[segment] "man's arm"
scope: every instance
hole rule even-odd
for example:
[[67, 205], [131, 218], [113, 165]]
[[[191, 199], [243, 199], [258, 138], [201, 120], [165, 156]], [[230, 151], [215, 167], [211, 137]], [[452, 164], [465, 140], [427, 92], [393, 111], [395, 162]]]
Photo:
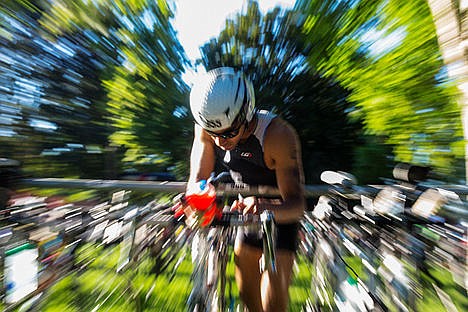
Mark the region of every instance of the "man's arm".
[[264, 143], [265, 158], [272, 162], [276, 175], [278, 187], [282, 198], [282, 202], [278, 203], [268, 201], [264, 203], [260, 200], [258, 210], [261, 211], [267, 209], [273, 212], [275, 219], [278, 223], [285, 223], [296, 222], [302, 218], [306, 206], [304, 192], [304, 180], [300, 142], [296, 131], [287, 123], [277, 117], [266, 131]]
[[[204, 132], [200, 126], [195, 125], [194, 134], [194, 138], [192, 146], [190, 161], [190, 175], [186, 189], [186, 195], [197, 191], [199, 186], [197, 183], [201, 180], [206, 180], [210, 177], [211, 173], [214, 169], [215, 160], [214, 141]], [[186, 201], [182, 201], [176, 206], [176, 211], [183, 211], [186, 217], [186, 224], [191, 227], [198, 226], [201, 219], [201, 215], [196, 210], [191, 208]]]
[[189, 185], [193, 184], [201, 180], [209, 178], [211, 173], [214, 171], [215, 161], [215, 156], [214, 143], [210, 136], [202, 129], [199, 125], [195, 124], [193, 145], [192, 146], [190, 162], [190, 176], [188, 181]]

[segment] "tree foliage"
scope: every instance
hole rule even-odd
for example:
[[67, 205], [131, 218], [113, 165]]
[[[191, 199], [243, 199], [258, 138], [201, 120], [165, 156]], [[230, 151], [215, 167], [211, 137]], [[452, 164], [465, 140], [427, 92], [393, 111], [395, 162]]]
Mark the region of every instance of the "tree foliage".
[[385, 142], [393, 146], [396, 160], [431, 165], [448, 174], [457, 174], [458, 167], [463, 155], [460, 110], [455, 101], [455, 89], [448, 83], [441, 59], [431, 14], [425, 1], [399, 1], [352, 0], [348, 1], [297, 1], [296, 8], [308, 16], [302, 28], [312, 51], [308, 56], [308, 63], [322, 75], [335, 78], [339, 84], [350, 91], [349, 100], [355, 103], [356, 108], [349, 116], [364, 119], [367, 133], [380, 135], [386, 138]]
[[[69, 10], [63, 9], [63, 6], [55, 6], [54, 16], [73, 16], [65, 26], [61, 21], [60, 26], [67, 30], [74, 27], [91, 30], [96, 38], [105, 38], [98, 42], [104, 56], [111, 57], [115, 55], [109, 64], [113, 66], [106, 77], [101, 80], [108, 96], [107, 110], [110, 115], [109, 120], [115, 130], [109, 137], [112, 144], [125, 147], [127, 151], [124, 161], [135, 162], [147, 160], [149, 154], [154, 159], [167, 165], [186, 159], [188, 153], [186, 142], [190, 134], [187, 115], [184, 107], [187, 88], [181, 77], [187, 61], [170, 22], [173, 15], [168, 3], [164, 1], [102, 1], [97, 4], [93, 2], [83, 1], [69, 5]], [[98, 19], [89, 20], [89, 12], [97, 12]], [[107, 52], [109, 46], [113, 46], [114, 54]]]
[[[6, 57], [0, 63], [1, 78], [4, 87], [0, 93], [1, 102], [0, 107], [3, 116], [1, 124], [2, 135], [10, 144], [2, 145], [2, 155], [17, 158], [23, 161], [27, 170], [32, 166], [35, 173], [41, 175], [70, 175], [103, 174], [103, 161], [96, 161], [96, 157], [86, 152], [89, 147], [105, 146], [109, 132], [103, 119], [105, 94], [100, 86], [99, 76], [103, 64], [88, 61], [94, 58], [94, 51], [82, 42], [83, 37], [78, 34], [73, 37], [57, 37], [54, 41], [50, 41], [50, 34], [45, 31], [40, 22], [48, 9], [48, 3], [44, 1], [16, 2], [7, 0], [0, 11], [3, 32], [0, 37], [2, 54]], [[73, 163], [69, 157], [71, 150], [78, 147], [80, 151], [75, 153]], [[59, 159], [53, 155], [63, 154]]]
[[346, 118], [346, 111], [350, 106], [347, 100], [348, 91], [337, 84], [332, 77], [322, 77], [307, 65], [306, 59], [309, 48], [300, 30], [306, 18], [301, 12], [285, 11], [277, 7], [264, 15], [260, 11], [256, 1], [250, 1], [245, 13], [240, 13], [226, 21], [225, 27], [217, 38], [212, 39], [202, 47], [202, 57], [199, 62], [208, 70], [220, 66], [229, 66], [241, 69], [252, 79], [256, 93], [257, 108], [272, 110], [294, 125], [298, 132], [301, 140], [306, 180], [310, 183], [318, 182], [321, 171], [327, 169], [350, 170], [353, 140], [360, 128], [359, 122], [352, 122]]
[[[360, 170], [371, 164], [384, 167], [387, 159], [429, 164], [448, 174], [457, 176], [462, 170], [464, 142], [461, 129], [460, 110], [455, 101], [455, 88], [447, 78], [438, 47], [434, 24], [425, 0], [406, 1], [402, 0], [298, 0], [293, 10], [273, 9], [263, 15], [256, 1], [250, 1], [246, 10], [227, 19], [223, 30], [202, 47], [202, 58], [198, 61], [207, 69], [222, 66], [231, 66], [244, 70], [254, 82], [258, 107], [274, 111], [295, 126], [301, 139], [307, 182], [314, 183], [323, 169], [357, 170], [367, 174], [373, 170]], [[109, 159], [120, 160], [118, 151], [126, 152], [123, 160], [138, 163], [149, 161], [163, 168], [176, 164], [186, 174], [192, 130], [191, 118], [188, 108], [188, 88], [181, 77], [188, 62], [171, 24], [174, 2], [169, 0], [92, 1], [46, 0], [15, 1], [5, 0], [0, 9], [0, 82], [0, 135], [2, 139], [2, 156], [16, 157], [36, 166], [35, 171], [42, 175], [102, 176], [104, 166], [107, 172], [117, 169], [109, 165]], [[388, 154], [387, 146], [393, 148], [392, 154]], [[47, 170], [52, 163], [55, 170]]]
[[[91, 145], [99, 152], [108, 151], [112, 154], [121, 150], [126, 150], [125, 161], [133, 162], [150, 158], [152, 162], [163, 163], [162, 168], [187, 158], [188, 151], [186, 142], [190, 134], [190, 123], [184, 106], [187, 92], [187, 87], [180, 77], [187, 62], [170, 22], [172, 17], [171, 2], [163, 1], [59, 1], [52, 2], [42, 1], [11, 2], [2, 12], [16, 22], [9, 28], [10, 51], [19, 51], [24, 58], [32, 58], [27, 64], [31, 73], [29, 77], [40, 89], [32, 100], [37, 102], [33, 113], [50, 126], [42, 145], [28, 150], [29, 156], [38, 154], [45, 150], [48, 154], [59, 153], [60, 157], [56, 161], [70, 161], [69, 171], [87, 161], [74, 155], [71, 159], [63, 153], [63, 148], [68, 149], [72, 144], [74, 151], [78, 145], [86, 152], [86, 146]], [[92, 170], [83, 168], [74, 174], [82, 176]], [[17, 73], [19, 79], [25, 79], [24, 69]], [[22, 132], [32, 128], [24, 124], [20, 127]], [[23, 35], [21, 27], [27, 27], [28, 35]], [[32, 137], [30, 130], [25, 136], [29, 141]], [[31, 144], [37, 145], [37, 141], [31, 140]], [[105, 162], [110, 157], [102, 157]]]
[[[448, 82], [441, 59], [431, 14], [425, 1], [400, 1], [362, 0], [318, 1], [297, 1], [294, 11], [281, 11], [278, 7], [262, 16], [255, 1], [250, 1], [245, 12], [227, 20], [223, 31], [202, 47], [203, 55], [200, 62], [208, 69], [220, 66], [232, 66], [243, 69], [252, 79], [257, 91], [257, 101], [260, 107], [274, 109], [299, 128], [304, 150], [306, 169], [310, 180], [310, 173], [316, 169], [312, 176], [327, 167], [338, 167], [344, 170], [378, 164], [383, 167], [380, 174], [387, 172], [388, 159], [431, 165], [443, 173], [457, 176], [462, 170], [463, 145], [460, 115], [455, 99], [455, 88]], [[381, 154], [390, 150], [380, 144], [392, 147], [393, 153]], [[361, 133], [358, 126], [362, 122], [365, 132]]]

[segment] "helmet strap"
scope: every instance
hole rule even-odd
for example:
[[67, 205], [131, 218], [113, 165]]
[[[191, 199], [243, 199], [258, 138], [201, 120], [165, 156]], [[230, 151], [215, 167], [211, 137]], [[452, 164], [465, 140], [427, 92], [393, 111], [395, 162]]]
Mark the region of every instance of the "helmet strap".
[[253, 131], [258, 121], [258, 118], [256, 114], [255, 113], [250, 121], [245, 120], [244, 125], [245, 126], [241, 137], [243, 137], [244, 136], [246, 132], [250, 135]]

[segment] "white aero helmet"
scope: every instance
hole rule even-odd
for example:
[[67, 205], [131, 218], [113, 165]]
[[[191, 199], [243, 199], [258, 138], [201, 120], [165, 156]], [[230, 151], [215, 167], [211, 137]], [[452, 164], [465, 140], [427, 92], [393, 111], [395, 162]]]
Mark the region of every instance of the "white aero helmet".
[[240, 125], [246, 121], [250, 122], [254, 114], [255, 98], [252, 83], [241, 73], [236, 71], [232, 68], [226, 67], [221, 67], [209, 71], [198, 78], [192, 88], [190, 95], [190, 105], [193, 116], [196, 122], [203, 128], [209, 131], [218, 131], [227, 129], [234, 125]]

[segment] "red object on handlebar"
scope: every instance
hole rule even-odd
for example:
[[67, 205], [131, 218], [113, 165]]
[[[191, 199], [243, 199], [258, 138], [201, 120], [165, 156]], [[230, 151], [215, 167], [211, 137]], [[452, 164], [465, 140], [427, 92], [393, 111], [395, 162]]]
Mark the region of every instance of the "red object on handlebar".
[[204, 211], [208, 209], [212, 206], [216, 199], [216, 192], [214, 186], [208, 183], [204, 180], [202, 180], [194, 187], [198, 189], [194, 192], [189, 192], [185, 195], [185, 199], [188, 204], [194, 209], [200, 211]]
[[204, 211], [208, 209], [208, 208], [212, 206], [216, 198], [216, 194], [212, 195], [207, 192], [205, 193], [198, 194], [198, 193], [194, 194], [186, 195], [185, 200], [186, 198], [187, 203], [193, 208], [200, 211]]
[[220, 219], [222, 215], [222, 211], [217, 207], [216, 203], [213, 203], [211, 207], [205, 211], [204, 215], [202, 216], [201, 225], [203, 227], [209, 226], [215, 218], [218, 219]]
[[213, 185], [203, 180], [197, 184], [198, 189], [194, 193], [190, 192], [191, 193], [185, 195], [185, 202], [193, 209], [202, 212], [201, 222], [201, 226], [204, 227], [210, 225], [212, 221], [216, 218], [220, 218], [222, 211], [218, 207], [216, 203], [216, 191]]

